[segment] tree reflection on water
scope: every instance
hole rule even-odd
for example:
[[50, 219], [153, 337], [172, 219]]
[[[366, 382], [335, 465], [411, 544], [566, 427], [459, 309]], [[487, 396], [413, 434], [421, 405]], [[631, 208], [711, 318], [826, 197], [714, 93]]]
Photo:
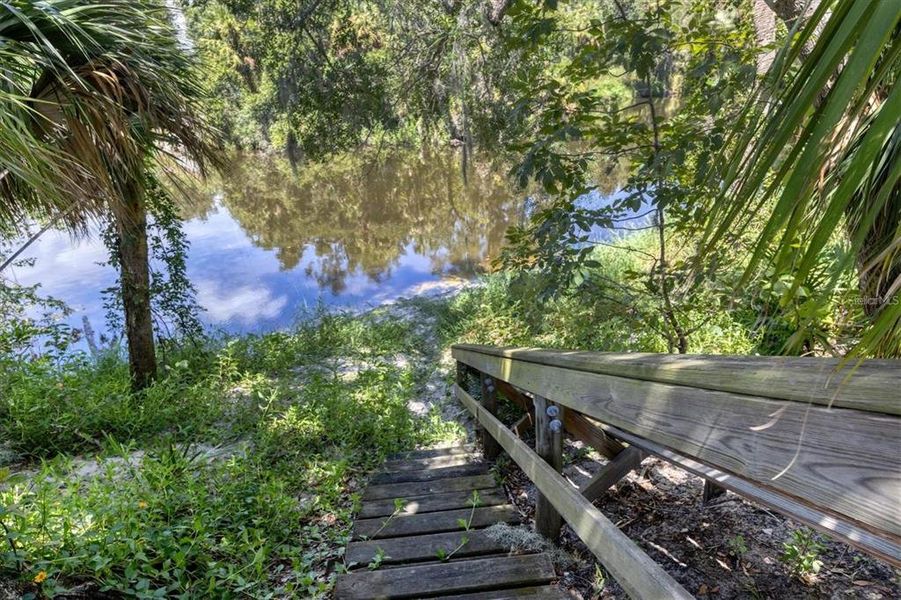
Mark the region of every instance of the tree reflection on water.
[[454, 152], [434, 152], [423, 155], [412, 151], [396, 151], [386, 155], [346, 154], [322, 163], [306, 165], [295, 174], [287, 163], [270, 157], [238, 156], [225, 175], [210, 184], [221, 194], [221, 201], [256, 246], [275, 252], [283, 271], [294, 270], [311, 249], [315, 258], [307, 260], [303, 271], [323, 288], [339, 295], [345, 288], [348, 274], [364, 274], [373, 282], [385, 281], [406, 251], [429, 258], [432, 274], [468, 278], [487, 269], [502, 245], [507, 226], [522, 223], [527, 214], [526, 191], [514, 191], [506, 175], [506, 169], [485, 163], [474, 163], [464, 183]]

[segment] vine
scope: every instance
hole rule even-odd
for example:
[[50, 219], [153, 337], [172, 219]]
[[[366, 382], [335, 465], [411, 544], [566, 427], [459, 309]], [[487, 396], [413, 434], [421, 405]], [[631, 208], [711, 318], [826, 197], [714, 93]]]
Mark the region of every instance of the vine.
[[[190, 244], [182, 228], [182, 222], [173, 199], [154, 175], [148, 173], [145, 194], [146, 207], [149, 217], [147, 231], [150, 266], [150, 284], [151, 308], [154, 318], [155, 330], [159, 339], [185, 338], [196, 341], [203, 336], [204, 330], [200, 317], [203, 309], [196, 300], [196, 289], [188, 277], [186, 259]], [[108, 330], [116, 337], [120, 337], [124, 327], [123, 318], [124, 313], [121, 296], [121, 282], [118, 276], [114, 284], [101, 292]], [[119, 238], [113, 220], [107, 219], [101, 235], [109, 253], [109, 260], [106, 264], [119, 272], [120, 266], [118, 250]]]

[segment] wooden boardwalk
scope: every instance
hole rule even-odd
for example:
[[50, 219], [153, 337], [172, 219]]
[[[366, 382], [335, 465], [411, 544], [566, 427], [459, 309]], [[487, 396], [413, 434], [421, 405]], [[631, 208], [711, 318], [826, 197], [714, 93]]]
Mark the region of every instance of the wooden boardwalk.
[[335, 597], [339, 600], [387, 598], [493, 599], [564, 599], [569, 597], [552, 584], [556, 574], [547, 554], [511, 554], [508, 548], [486, 534], [485, 528], [496, 523], [519, 523], [519, 515], [489, 471], [489, 465], [465, 448], [458, 447], [410, 452], [390, 459], [363, 492], [362, 504], [345, 557], [350, 572], [337, 578]]

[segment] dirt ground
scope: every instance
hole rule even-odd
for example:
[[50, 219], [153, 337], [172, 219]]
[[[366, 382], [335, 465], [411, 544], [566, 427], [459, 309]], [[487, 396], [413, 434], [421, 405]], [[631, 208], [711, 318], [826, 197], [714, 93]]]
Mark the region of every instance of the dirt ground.
[[[814, 538], [824, 546], [817, 558], [823, 563], [817, 574], [792, 574], [789, 567], [780, 559], [784, 552], [783, 543], [792, 541], [792, 534], [802, 526], [772, 511], [754, 505], [729, 492], [702, 506], [703, 480], [656, 458], [646, 458], [640, 471], [633, 471], [594, 503], [599, 509], [691, 593], [700, 598], [722, 599], [743, 598], [759, 599], [856, 598], [871, 600], [901, 598], [901, 572], [844, 544], [815, 533]], [[628, 597], [613, 579], [607, 575], [568, 526], [564, 525], [559, 544], [573, 560], [558, 563], [559, 582], [570, 591], [573, 597], [588, 600]], [[603, 457], [578, 442], [566, 441], [564, 475], [577, 486], [583, 484], [607, 462]], [[509, 458], [498, 466], [506, 489], [521, 512], [531, 520], [534, 512], [535, 487]]]

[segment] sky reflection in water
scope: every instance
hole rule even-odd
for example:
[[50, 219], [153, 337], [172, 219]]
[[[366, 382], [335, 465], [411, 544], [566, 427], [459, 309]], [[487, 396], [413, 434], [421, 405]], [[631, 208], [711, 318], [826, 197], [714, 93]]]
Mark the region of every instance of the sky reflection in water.
[[[339, 157], [327, 164], [310, 166], [295, 174], [279, 160], [248, 158], [236, 162], [225, 178], [211, 183], [186, 212], [184, 229], [191, 244], [187, 263], [188, 275], [196, 287], [206, 323], [230, 332], [258, 332], [286, 327], [321, 302], [326, 305], [361, 308], [412, 295], [481, 273], [500, 249], [507, 226], [522, 222], [526, 214], [525, 192], [511, 190], [502, 170], [476, 164], [464, 186], [457, 157], [449, 153], [426, 156], [405, 152], [367, 163], [353, 156]], [[42, 292], [64, 300], [75, 310], [69, 322], [79, 328], [85, 315], [98, 333], [105, 330], [100, 291], [114, 283], [115, 274], [110, 267], [97, 265], [107, 259], [106, 250], [97, 235], [73, 242], [67, 233], [50, 231], [29, 248], [25, 255], [36, 259], [34, 267], [14, 269], [10, 275], [21, 284], [41, 283]]]

